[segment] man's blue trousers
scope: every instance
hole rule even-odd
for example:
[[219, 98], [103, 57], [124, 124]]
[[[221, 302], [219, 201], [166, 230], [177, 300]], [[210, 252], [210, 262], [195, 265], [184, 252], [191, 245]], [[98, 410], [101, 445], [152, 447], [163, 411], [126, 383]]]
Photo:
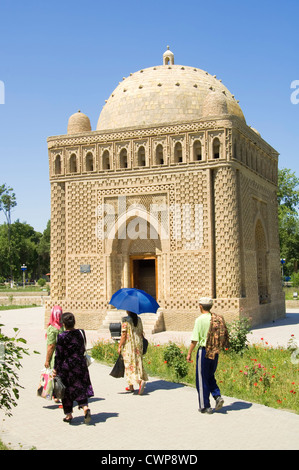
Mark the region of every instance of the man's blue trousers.
[[221, 395], [220, 390], [217, 385], [215, 377], [215, 373], [217, 368], [218, 360], [218, 354], [216, 354], [215, 359], [209, 359], [205, 357], [206, 351], [205, 347], [199, 347], [196, 358], [196, 386], [198, 394], [199, 404], [199, 409], [201, 410], [204, 408], [210, 408], [210, 393], [215, 398]]

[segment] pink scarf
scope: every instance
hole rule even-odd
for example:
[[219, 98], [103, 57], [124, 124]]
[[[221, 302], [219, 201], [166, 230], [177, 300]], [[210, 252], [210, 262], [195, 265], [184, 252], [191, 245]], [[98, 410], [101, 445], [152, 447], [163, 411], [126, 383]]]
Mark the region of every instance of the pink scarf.
[[58, 305], [54, 305], [51, 311], [50, 320], [48, 324], [49, 327], [51, 325], [59, 330], [62, 326], [62, 308]]

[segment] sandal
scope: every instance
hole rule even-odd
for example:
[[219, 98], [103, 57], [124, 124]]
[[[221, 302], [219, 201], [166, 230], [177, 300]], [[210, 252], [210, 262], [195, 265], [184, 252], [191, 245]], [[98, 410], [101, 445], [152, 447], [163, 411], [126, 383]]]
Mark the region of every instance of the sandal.
[[138, 394], [141, 395], [142, 395], [145, 387], [145, 381], [141, 380], [141, 381]]
[[126, 387], [125, 390], [129, 392], [134, 392], [134, 388]]
[[74, 417], [69, 418], [65, 417], [63, 420], [63, 422], [69, 423], [70, 424], [73, 418]]
[[91, 414], [90, 409], [87, 409], [87, 410], [84, 416], [84, 422], [85, 424], [89, 424], [91, 420]]

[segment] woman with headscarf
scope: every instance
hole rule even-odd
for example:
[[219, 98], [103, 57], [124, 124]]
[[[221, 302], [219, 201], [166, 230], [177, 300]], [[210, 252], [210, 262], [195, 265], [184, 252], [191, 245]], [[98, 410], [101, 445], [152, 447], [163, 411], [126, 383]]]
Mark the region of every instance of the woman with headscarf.
[[55, 351], [57, 340], [58, 334], [64, 330], [62, 320], [62, 308], [58, 305], [56, 305], [52, 308], [49, 322], [47, 326], [46, 336], [47, 344], [47, 351], [46, 355], [45, 368], [50, 369], [54, 368]]

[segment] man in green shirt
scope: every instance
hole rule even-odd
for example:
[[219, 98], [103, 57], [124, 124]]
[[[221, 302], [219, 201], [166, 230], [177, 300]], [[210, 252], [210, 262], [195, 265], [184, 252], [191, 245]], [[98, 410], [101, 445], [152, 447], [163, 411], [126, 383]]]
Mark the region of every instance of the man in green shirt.
[[199, 299], [199, 304], [201, 315], [196, 319], [191, 338], [191, 342], [186, 361], [191, 362], [191, 355], [198, 342], [199, 347], [197, 352], [196, 361], [196, 386], [198, 394], [199, 404], [199, 412], [213, 414], [213, 409], [211, 408], [209, 396], [212, 395], [216, 401], [215, 410], [219, 410], [223, 405], [224, 401], [221, 395], [220, 390], [216, 382], [215, 375], [218, 362], [218, 354], [215, 355], [214, 359], [210, 359], [206, 357], [206, 344], [211, 321], [211, 315], [210, 311], [214, 302], [211, 298], [203, 297]]

